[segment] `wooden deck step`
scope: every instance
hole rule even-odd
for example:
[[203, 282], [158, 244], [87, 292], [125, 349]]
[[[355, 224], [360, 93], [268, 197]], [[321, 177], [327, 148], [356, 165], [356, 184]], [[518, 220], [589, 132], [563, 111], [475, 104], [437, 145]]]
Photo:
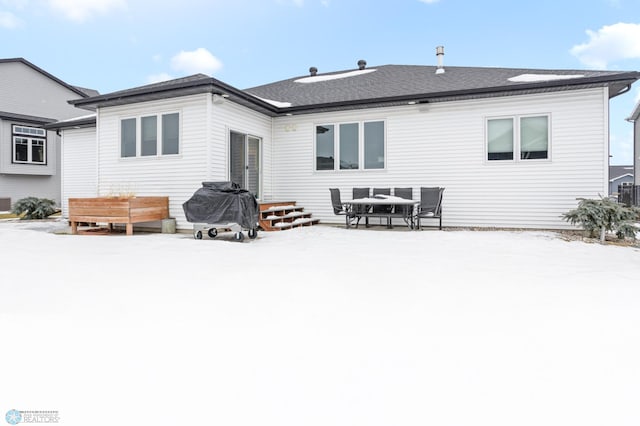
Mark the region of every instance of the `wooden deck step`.
[[300, 210], [304, 209], [295, 205], [286, 205], [284, 206], [274, 206], [262, 211], [263, 212], [278, 212], [294, 210]]
[[274, 231], [285, 230], [303, 226], [310, 226], [319, 223], [319, 219], [312, 218], [312, 213], [304, 211], [304, 207], [298, 205], [293, 201], [283, 201], [281, 202], [264, 202], [259, 205], [260, 214], [259, 219], [260, 227], [266, 231]]
[[307, 218], [299, 219], [292, 222], [280, 222], [275, 224], [274, 227], [278, 228], [281, 230], [290, 229], [295, 227], [310, 226], [319, 223], [319, 219]]

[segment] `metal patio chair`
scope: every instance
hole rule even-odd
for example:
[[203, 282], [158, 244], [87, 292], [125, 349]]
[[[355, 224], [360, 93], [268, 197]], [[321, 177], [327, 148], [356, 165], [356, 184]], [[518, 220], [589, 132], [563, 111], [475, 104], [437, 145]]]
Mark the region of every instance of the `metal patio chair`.
[[421, 219], [438, 219], [439, 223], [438, 227], [442, 231], [442, 203], [443, 193], [445, 188], [435, 187], [421, 187], [420, 191], [421, 195], [420, 203], [416, 217], [417, 224], [416, 222], [417, 229], [421, 229]]
[[[371, 207], [367, 205], [356, 205], [353, 209], [353, 213], [356, 217], [356, 229], [358, 226], [359, 222], [362, 217], [365, 217], [365, 226], [369, 227], [367, 214], [370, 212]], [[353, 188], [352, 193], [352, 199], [367, 198], [370, 196], [370, 188], [366, 187], [367, 188], [361, 187], [363, 188]]]
[[337, 188], [330, 188], [332, 206], [335, 215], [345, 215], [345, 224], [348, 229], [351, 223], [355, 218], [355, 216], [351, 210], [346, 208], [341, 199], [340, 190]]
[[[404, 205], [394, 205], [393, 217], [396, 217], [406, 219], [410, 217], [412, 212], [407, 210], [412, 209], [412, 206]], [[412, 199], [413, 195], [413, 188], [394, 188], [394, 196], [405, 199]], [[390, 218], [390, 227], [392, 227], [391, 220]]]
[[[374, 205], [372, 208], [372, 215], [380, 214], [380, 218], [385, 217], [387, 221], [387, 227], [390, 227], [390, 223], [391, 219], [389, 216], [392, 210], [393, 206], [391, 205]], [[373, 188], [373, 196], [380, 195], [384, 195], [391, 196], [391, 188]]]

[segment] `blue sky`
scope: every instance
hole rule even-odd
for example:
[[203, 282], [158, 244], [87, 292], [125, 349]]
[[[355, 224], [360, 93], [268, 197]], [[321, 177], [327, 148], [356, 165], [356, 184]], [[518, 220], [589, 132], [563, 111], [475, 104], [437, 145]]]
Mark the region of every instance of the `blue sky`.
[[[588, 0], [573, 2], [539, 0], [534, 2], [451, 0], [187, 0], [175, 1], [141, 0], [0, 0], [0, 58], [22, 57], [70, 84], [92, 88], [104, 93], [201, 72], [211, 75], [240, 89], [307, 74], [310, 66], [318, 67], [320, 73], [357, 68], [358, 59], [365, 59], [369, 66], [392, 64], [434, 65], [436, 45], [445, 45], [445, 65], [569, 69], [640, 70], [640, 0]], [[611, 100], [611, 164], [632, 164], [632, 125], [625, 121], [640, 98], [640, 85], [638, 81], [632, 91]]]

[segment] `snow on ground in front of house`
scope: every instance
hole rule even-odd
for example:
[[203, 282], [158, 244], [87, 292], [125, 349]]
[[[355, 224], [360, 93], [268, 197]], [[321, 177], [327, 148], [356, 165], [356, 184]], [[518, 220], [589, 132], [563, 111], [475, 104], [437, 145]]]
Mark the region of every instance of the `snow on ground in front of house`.
[[550, 232], [426, 231], [358, 229], [318, 226], [261, 234], [256, 240], [237, 243], [223, 233], [215, 240], [194, 240], [190, 234], [80, 235], [56, 235], [50, 232], [68, 227], [62, 222], [0, 221], [0, 333], [2, 337], [0, 410], [58, 410], [61, 425], [276, 425], [281, 426], [374, 425], [636, 425], [640, 423], [640, 270], [640, 251], [636, 248], [565, 241]]

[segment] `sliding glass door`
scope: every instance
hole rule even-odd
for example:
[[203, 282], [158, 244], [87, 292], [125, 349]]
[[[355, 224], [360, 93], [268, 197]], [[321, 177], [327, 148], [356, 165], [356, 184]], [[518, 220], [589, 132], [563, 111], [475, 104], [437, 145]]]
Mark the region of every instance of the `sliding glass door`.
[[230, 131], [230, 180], [236, 183], [256, 196], [260, 199], [260, 139], [251, 135]]

